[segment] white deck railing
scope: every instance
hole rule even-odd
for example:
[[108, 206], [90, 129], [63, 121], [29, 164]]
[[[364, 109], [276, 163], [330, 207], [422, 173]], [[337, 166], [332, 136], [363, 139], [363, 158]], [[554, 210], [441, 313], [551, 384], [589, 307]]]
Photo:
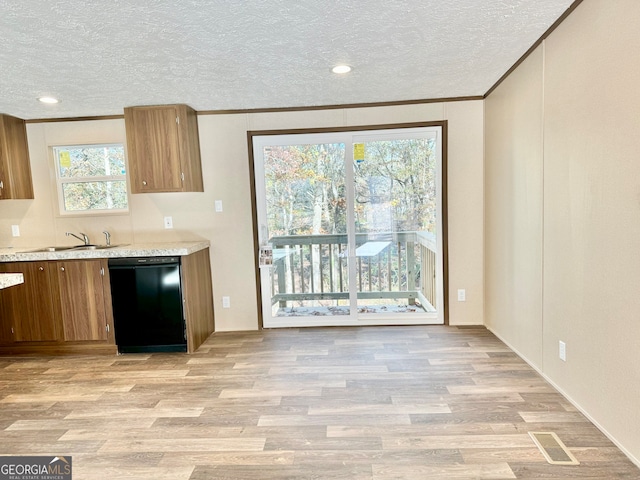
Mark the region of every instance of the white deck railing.
[[[429, 311], [435, 309], [436, 244], [434, 235], [427, 232], [391, 232], [393, 233], [356, 234], [356, 277], [358, 297], [368, 299], [406, 299], [408, 304], [416, 304], [416, 299]], [[334, 235], [279, 236], [271, 239], [274, 254], [273, 265], [272, 304], [279, 302], [283, 308], [288, 301], [323, 300], [343, 300], [348, 298], [348, 280], [347, 235]]]

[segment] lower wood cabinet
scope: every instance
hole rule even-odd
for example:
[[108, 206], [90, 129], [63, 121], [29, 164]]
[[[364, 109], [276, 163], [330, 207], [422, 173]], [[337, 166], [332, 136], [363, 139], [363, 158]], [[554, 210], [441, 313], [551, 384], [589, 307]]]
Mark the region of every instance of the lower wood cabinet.
[[57, 282], [61, 303], [63, 335], [64, 341], [106, 341], [108, 325], [105, 311], [104, 276], [106, 271], [100, 260], [72, 260], [56, 262]]
[[19, 262], [7, 264], [0, 264], [0, 271], [10, 273], [22, 273], [24, 277], [24, 283], [1, 291], [2, 316], [3, 330], [9, 332], [8, 340], [16, 342], [29, 342], [56, 341], [59, 337], [59, 315], [55, 308], [56, 304], [52, 287], [52, 279], [51, 272], [53, 265], [49, 262]]
[[184, 303], [184, 310], [187, 333], [187, 343], [188, 353], [192, 353], [215, 331], [213, 304], [213, 299], [209, 248], [182, 257], [182, 284]]
[[0, 352], [19, 352], [35, 350], [54, 353], [63, 351], [76, 352], [104, 349], [115, 352], [115, 344], [111, 333], [112, 311], [110, 300], [110, 289], [106, 259], [0, 263], [0, 272], [11, 273], [23, 273], [25, 283], [0, 290]]
[[[46, 261], [0, 262], [0, 273], [23, 273], [24, 283], [0, 290], [0, 354], [36, 353], [41, 354], [90, 353], [117, 354], [117, 349], [113, 327], [113, 311], [110, 281], [107, 258]], [[181, 257], [181, 273], [183, 310], [187, 333], [187, 351], [192, 354], [215, 330], [209, 248]]]

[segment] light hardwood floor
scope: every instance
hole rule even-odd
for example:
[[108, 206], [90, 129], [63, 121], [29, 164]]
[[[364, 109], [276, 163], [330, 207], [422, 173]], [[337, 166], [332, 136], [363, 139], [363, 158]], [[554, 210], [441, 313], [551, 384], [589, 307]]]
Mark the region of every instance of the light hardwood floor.
[[[117, 479], [191, 480], [228, 479], [540, 479], [640, 479], [640, 472], [609, 440], [536, 373], [484, 328], [409, 327], [319, 328], [274, 330], [214, 335], [194, 354], [131, 354], [114, 357], [0, 357], [0, 455], [72, 455], [74, 480]], [[581, 463], [578, 467], [548, 465], [528, 435], [529, 431], [555, 431]]]

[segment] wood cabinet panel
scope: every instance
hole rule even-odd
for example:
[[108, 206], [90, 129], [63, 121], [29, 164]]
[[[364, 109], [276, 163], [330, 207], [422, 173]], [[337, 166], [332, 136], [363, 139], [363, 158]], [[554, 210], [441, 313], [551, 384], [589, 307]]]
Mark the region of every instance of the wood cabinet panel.
[[130, 171], [132, 193], [199, 191], [203, 190], [199, 142], [196, 111], [185, 105], [129, 107], [124, 109], [127, 143], [128, 162]]
[[185, 191], [200, 192], [204, 191], [201, 163], [201, 158], [197, 117], [196, 111], [185, 105], [181, 105], [176, 107], [181, 122], [181, 127], [179, 131], [179, 138], [184, 178]]
[[214, 319], [212, 285], [209, 248], [208, 248], [182, 258], [182, 283], [187, 331], [187, 338], [188, 352], [192, 353], [213, 333], [215, 328]]
[[12, 116], [0, 114], [0, 199], [34, 199], [25, 124], [23, 120]]
[[59, 315], [58, 304], [55, 297], [55, 289], [52, 284], [52, 262], [17, 262], [13, 263], [0, 264], [0, 271], [10, 273], [22, 273], [24, 277], [24, 283], [1, 291], [1, 295], [3, 319], [3, 324], [9, 323], [12, 336], [12, 340], [16, 342], [33, 342], [54, 341], [59, 338]]
[[56, 306], [51, 275], [53, 268], [52, 262], [36, 262], [28, 265], [24, 273], [25, 279], [25, 284], [30, 280], [35, 288], [27, 288], [27, 298], [33, 315], [27, 317], [29, 321], [28, 325], [23, 322], [18, 322], [16, 330], [16, 341], [47, 341], [59, 339], [58, 325], [59, 321], [59, 312]]
[[178, 136], [177, 113], [174, 107], [156, 108], [139, 108], [127, 109], [127, 134], [129, 161], [131, 169], [132, 191], [147, 192], [162, 190], [178, 190], [182, 188], [180, 157]]
[[63, 337], [64, 341], [102, 341], [107, 340], [105, 305], [102, 264], [100, 260], [72, 260], [56, 262], [57, 279], [62, 312]]
[[[15, 313], [14, 306], [16, 302], [17, 295], [16, 291], [20, 285], [16, 285], [16, 286], [3, 289], [0, 289], [0, 344], [3, 344], [13, 342], [13, 326]], [[23, 273], [18, 271], [11, 267], [11, 264], [0, 264], [0, 273]]]

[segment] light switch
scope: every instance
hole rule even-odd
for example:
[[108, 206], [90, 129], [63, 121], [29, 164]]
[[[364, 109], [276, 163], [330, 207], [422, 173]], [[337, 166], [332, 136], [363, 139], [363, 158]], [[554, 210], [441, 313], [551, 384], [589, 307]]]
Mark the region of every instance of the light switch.
[[19, 225], [12, 225], [12, 236], [14, 237], [18, 237], [20, 236], [20, 232]]
[[172, 229], [173, 227], [172, 217], [170, 216], [165, 216], [164, 219], [164, 225], [165, 229]]
[[218, 213], [223, 211], [222, 200], [215, 200], [214, 204], [215, 206], [215, 212], [219, 212]]

